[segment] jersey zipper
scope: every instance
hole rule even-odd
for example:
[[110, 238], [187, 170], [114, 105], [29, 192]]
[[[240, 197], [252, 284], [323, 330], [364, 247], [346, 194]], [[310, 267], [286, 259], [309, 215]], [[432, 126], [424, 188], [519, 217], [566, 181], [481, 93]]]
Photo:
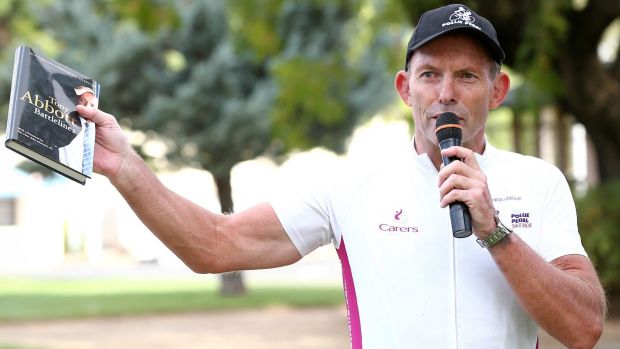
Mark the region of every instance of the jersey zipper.
[[452, 242], [452, 258], [453, 284], [453, 288], [454, 296], [453, 294], [454, 314], [455, 338], [455, 349], [459, 349], [459, 332], [458, 309], [458, 301], [457, 278], [457, 265], [456, 261], [457, 259], [456, 242], [453, 237]]

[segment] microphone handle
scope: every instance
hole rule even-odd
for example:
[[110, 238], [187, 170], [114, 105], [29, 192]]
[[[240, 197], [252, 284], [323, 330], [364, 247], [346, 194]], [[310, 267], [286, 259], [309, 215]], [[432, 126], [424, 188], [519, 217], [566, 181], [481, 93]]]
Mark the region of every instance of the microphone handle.
[[[468, 208], [466, 204], [457, 200], [449, 205], [450, 211], [450, 216], [453, 236], [456, 238], [464, 238], [470, 236], [472, 232], [471, 216]], [[440, 141], [440, 149], [446, 149], [453, 146], [460, 146], [462, 141], [458, 138], [448, 138]], [[455, 157], [448, 157], [442, 156], [443, 165], [447, 165], [459, 158]]]

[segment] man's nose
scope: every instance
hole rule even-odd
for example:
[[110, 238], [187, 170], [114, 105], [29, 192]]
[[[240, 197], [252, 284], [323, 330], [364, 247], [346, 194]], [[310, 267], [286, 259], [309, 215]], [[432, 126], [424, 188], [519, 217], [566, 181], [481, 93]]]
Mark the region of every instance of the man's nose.
[[442, 79], [440, 89], [439, 99], [440, 103], [445, 104], [452, 104], [456, 103], [456, 95], [455, 82], [453, 78], [447, 76]]

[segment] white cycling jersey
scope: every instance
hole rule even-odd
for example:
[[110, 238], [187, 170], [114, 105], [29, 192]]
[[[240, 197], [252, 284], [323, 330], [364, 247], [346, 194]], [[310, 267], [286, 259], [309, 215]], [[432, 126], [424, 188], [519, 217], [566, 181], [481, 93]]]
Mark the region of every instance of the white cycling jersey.
[[[522, 308], [488, 251], [477, 244], [474, 236], [463, 239], [452, 238], [449, 209], [439, 207], [438, 173], [426, 154], [419, 155], [412, 152], [411, 156], [391, 165], [370, 171], [352, 171], [335, 177], [333, 181], [292, 190], [272, 201], [275, 212], [298, 250], [303, 256], [321, 245], [333, 242], [341, 259], [353, 349], [442, 348], [474, 349], [489, 348], [537, 348], [538, 326]], [[487, 178], [494, 205], [502, 221], [547, 261], [569, 254], [585, 254], [577, 229], [575, 207], [567, 182], [557, 168], [539, 159], [496, 149], [487, 143], [485, 153], [476, 157]]]

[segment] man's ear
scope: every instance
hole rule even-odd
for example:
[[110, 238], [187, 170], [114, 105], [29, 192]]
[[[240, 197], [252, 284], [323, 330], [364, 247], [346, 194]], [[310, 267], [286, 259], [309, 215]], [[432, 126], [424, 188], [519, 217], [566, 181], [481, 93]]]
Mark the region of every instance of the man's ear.
[[409, 74], [403, 70], [401, 70], [396, 74], [395, 81], [395, 88], [398, 93], [400, 97], [406, 105], [411, 106], [410, 100], [409, 81]]
[[510, 86], [510, 79], [507, 73], [503, 72], [499, 72], [499, 74], [493, 83], [493, 94], [489, 102], [489, 109], [494, 109], [498, 107], [502, 104], [506, 97], [508, 93]]

